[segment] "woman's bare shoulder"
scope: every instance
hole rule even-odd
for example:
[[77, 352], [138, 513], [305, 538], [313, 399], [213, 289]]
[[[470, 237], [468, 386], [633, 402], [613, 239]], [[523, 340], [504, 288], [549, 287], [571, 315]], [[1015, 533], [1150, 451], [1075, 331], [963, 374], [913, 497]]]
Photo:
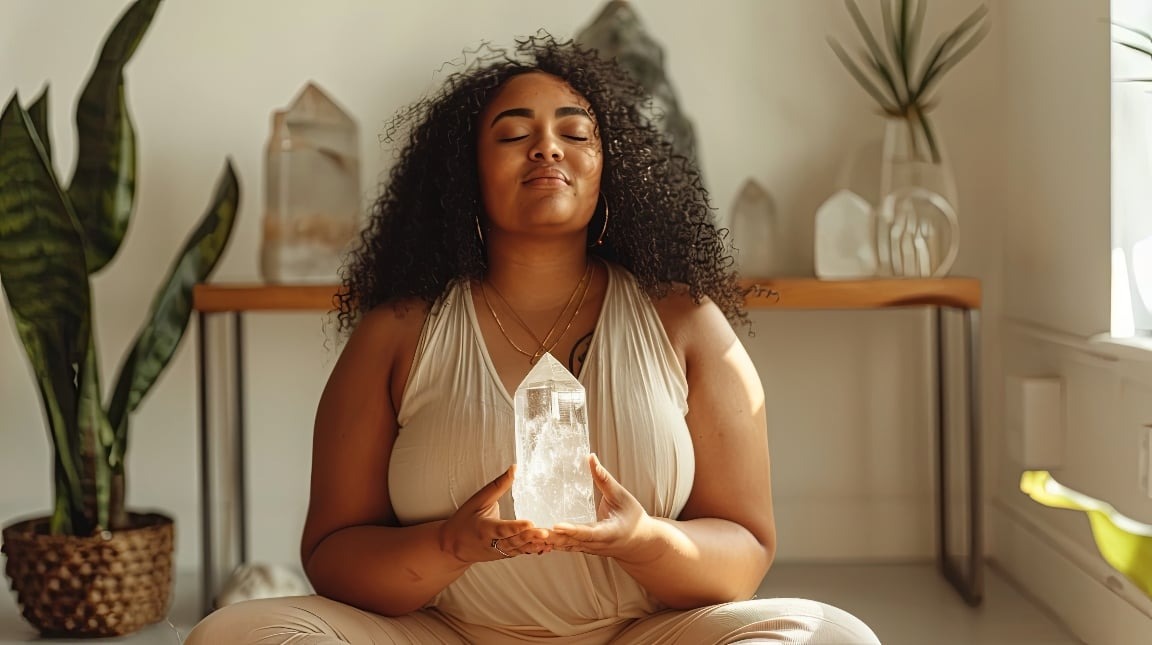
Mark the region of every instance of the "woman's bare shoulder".
[[393, 410], [400, 399], [430, 306], [420, 298], [383, 303], [362, 314], [342, 350], [331, 379], [333, 396], [340, 402], [347, 397], [375, 396], [383, 389], [389, 392]]
[[733, 333], [725, 317], [717, 305], [704, 294], [698, 299], [693, 297], [687, 285], [675, 283], [670, 285], [664, 294], [650, 294], [651, 301], [669, 339], [679, 354], [688, 355], [693, 344], [697, 344], [706, 337], [716, 335], [726, 336]]
[[431, 308], [431, 304], [420, 298], [412, 297], [383, 302], [359, 317], [350, 340], [360, 336], [373, 344], [380, 343], [389, 344], [404, 340], [412, 334], [418, 336]]

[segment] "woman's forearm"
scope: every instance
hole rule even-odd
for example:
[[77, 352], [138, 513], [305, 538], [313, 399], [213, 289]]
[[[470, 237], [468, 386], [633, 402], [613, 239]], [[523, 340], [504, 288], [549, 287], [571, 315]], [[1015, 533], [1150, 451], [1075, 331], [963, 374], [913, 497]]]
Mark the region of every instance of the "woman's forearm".
[[305, 571], [318, 594], [382, 615], [396, 616], [415, 611], [423, 606], [466, 571], [469, 565], [441, 547], [440, 531], [443, 520], [406, 527], [360, 526], [343, 529], [328, 536], [317, 545], [304, 563]]
[[646, 532], [647, 546], [638, 551], [638, 558], [618, 561], [623, 569], [663, 603], [673, 608], [693, 608], [709, 604], [749, 599], [758, 587], [771, 564], [774, 554], [774, 545], [763, 545], [744, 527], [728, 520], [705, 518], [681, 521], [649, 517], [652, 522]]

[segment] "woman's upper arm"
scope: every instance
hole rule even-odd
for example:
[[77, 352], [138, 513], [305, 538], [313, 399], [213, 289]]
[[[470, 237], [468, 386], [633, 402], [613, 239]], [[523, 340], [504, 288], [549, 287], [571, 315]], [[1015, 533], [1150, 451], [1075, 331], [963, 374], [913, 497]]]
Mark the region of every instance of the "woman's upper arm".
[[688, 387], [688, 412], [686, 419], [693, 441], [696, 469], [692, 492], [680, 516], [682, 520], [705, 517], [726, 519], [739, 524], [752, 533], [771, 557], [775, 550], [775, 528], [772, 502], [770, 468], [763, 388], [754, 365], [722, 312], [711, 300], [693, 304], [687, 295], [671, 296], [676, 301], [662, 307], [661, 315], [674, 346], [683, 357]]
[[348, 340], [330, 376], [319, 403], [314, 426], [310, 498], [301, 546], [302, 559], [306, 568], [311, 555], [325, 538], [342, 529], [359, 525], [394, 525], [396, 521], [388, 489], [388, 471], [391, 452], [397, 430], [396, 411], [393, 397], [395, 378], [407, 378], [407, 369], [396, 369], [412, 360], [407, 351], [412, 343], [414, 323], [422, 322], [422, 316], [387, 305], [366, 313]]

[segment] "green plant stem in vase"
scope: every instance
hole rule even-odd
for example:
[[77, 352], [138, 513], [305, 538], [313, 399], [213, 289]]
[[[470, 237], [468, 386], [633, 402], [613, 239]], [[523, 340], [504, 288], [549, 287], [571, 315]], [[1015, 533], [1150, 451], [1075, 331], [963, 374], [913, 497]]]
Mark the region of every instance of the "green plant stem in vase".
[[943, 77], [976, 47], [987, 33], [987, 6], [981, 5], [953, 29], [940, 35], [922, 58], [918, 57], [928, 0], [883, 0], [879, 3], [883, 23], [882, 38], [873, 31], [854, 0], [845, 0], [846, 7], [862, 39], [863, 45], [856, 59], [834, 38], [829, 37], [829, 44], [850, 73], [888, 116], [903, 118], [910, 128], [917, 131], [909, 140], [917, 143], [916, 154], [935, 163], [940, 163], [941, 157], [938, 141], [928, 114], [935, 105], [933, 94]]
[[829, 38], [830, 46], [852, 76], [877, 103], [886, 120], [880, 169], [879, 203], [873, 204], [876, 229], [876, 253], [879, 274], [909, 277], [936, 277], [948, 274], [958, 247], [957, 197], [953, 175], [929, 114], [937, 103], [934, 95], [943, 77], [979, 44], [987, 32], [988, 7], [981, 5], [956, 26], [942, 34], [920, 55], [928, 0], [879, 0], [882, 30], [872, 30], [855, 0], [845, 0], [845, 5], [863, 43], [855, 57], [834, 38]]

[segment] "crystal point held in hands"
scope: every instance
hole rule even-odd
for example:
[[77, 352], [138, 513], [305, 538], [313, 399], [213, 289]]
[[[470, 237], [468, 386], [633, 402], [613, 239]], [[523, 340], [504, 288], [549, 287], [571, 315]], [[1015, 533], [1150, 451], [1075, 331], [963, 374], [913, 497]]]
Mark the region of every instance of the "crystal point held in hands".
[[591, 523], [596, 521], [592, 479], [588, 464], [589, 446], [585, 390], [578, 380], [553, 357], [546, 353], [524, 379], [515, 392], [516, 476], [512, 491], [516, 518], [530, 520], [538, 527], [550, 528], [557, 523]]

